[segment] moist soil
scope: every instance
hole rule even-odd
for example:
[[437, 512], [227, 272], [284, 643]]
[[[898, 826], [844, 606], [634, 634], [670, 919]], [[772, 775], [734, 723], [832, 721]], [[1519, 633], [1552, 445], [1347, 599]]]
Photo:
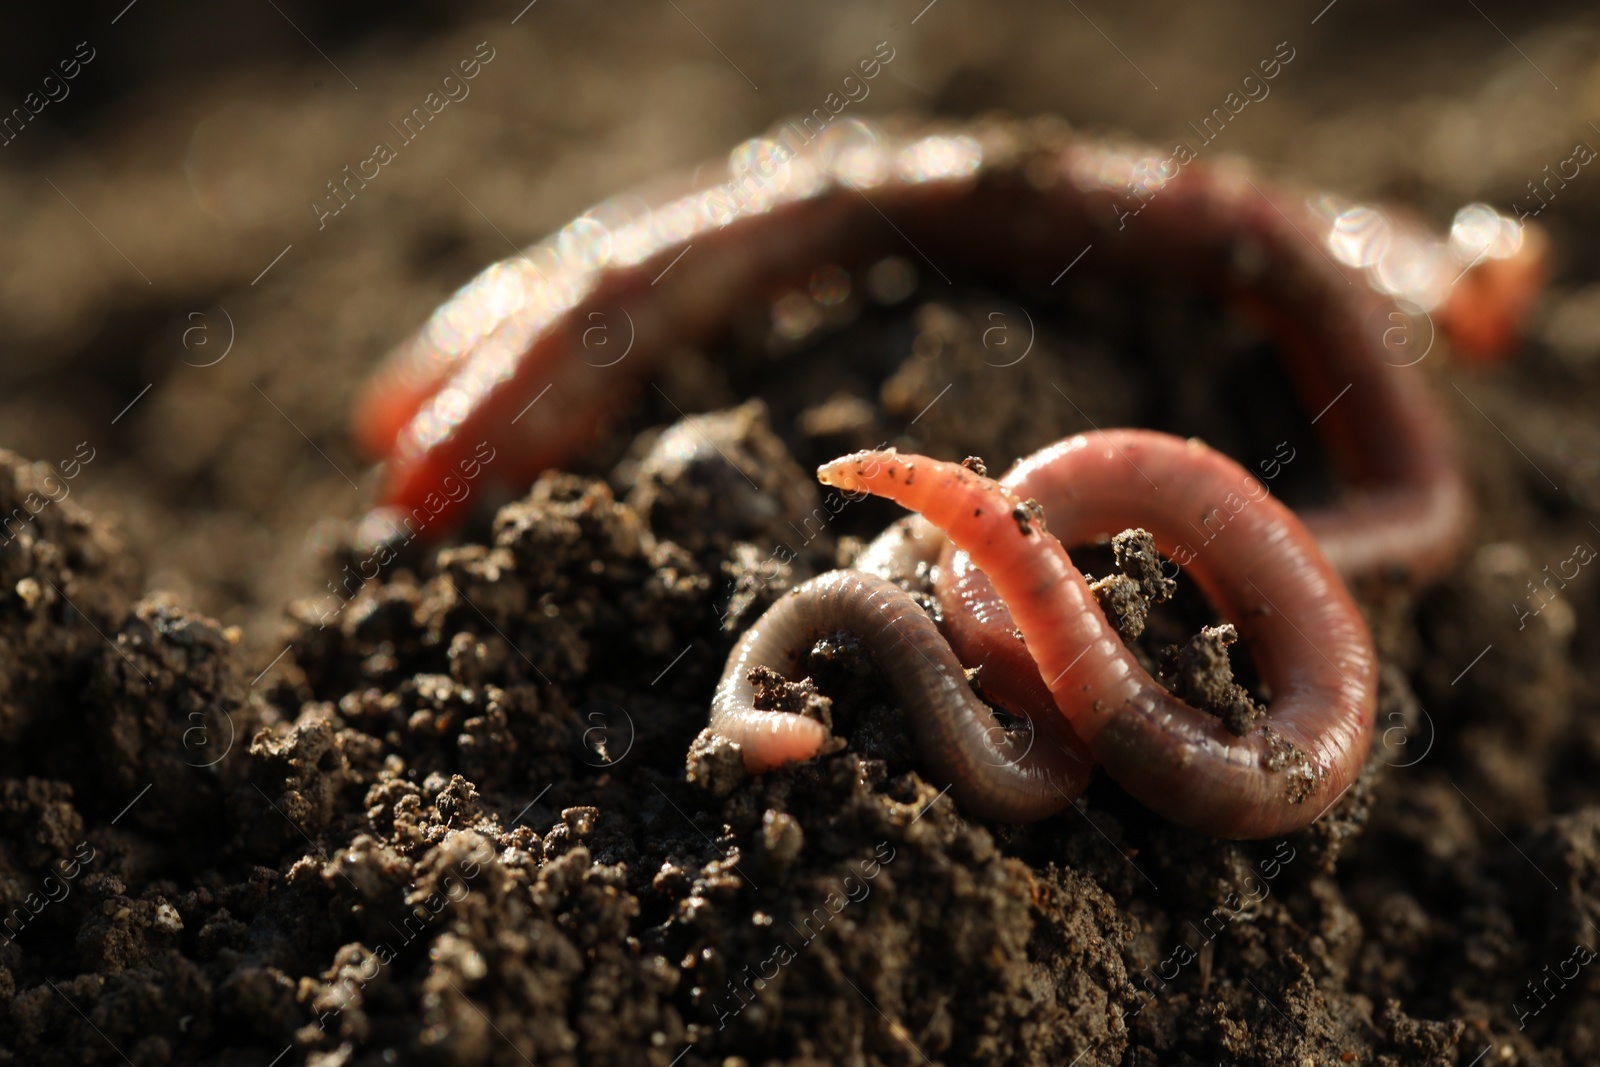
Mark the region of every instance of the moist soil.
[[[1332, 501], [1339, 485], [1269, 343], [1210, 297], [1161, 282], [1076, 271], [1046, 295], [940, 282], [911, 252], [893, 270], [908, 285], [830, 284], [743, 315], [714, 343], [677, 352], [569, 468], [501, 498], [486, 484], [475, 517], [452, 543], [414, 548], [372, 576], [354, 542], [360, 472], [339, 425], [361, 367], [502, 246], [431, 207], [375, 252], [350, 240], [253, 296], [248, 278], [283, 242], [265, 236], [228, 268], [216, 300], [256, 312], [258, 354], [203, 379], [168, 352], [112, 374], [118, 330], [165, 338], [187, 305], [88, 277], [82, 293], [2, 313], [41, 365], [7, 375], [41, 406], [0, 455], [0, 513], [38, 512], [0, 551], [0, 1062], [23, 1064], [854, 1064], [1586, 1064], [1600, 1061], [1600, 569], [1586, 565], [1600, 541], [1600, 299], [1585, 287], [1600, 269], [1573, 238], [1600, 196], [1551, 217], [1558, 275], [1523, 352], [1493, 371], [1451, 365], [1441, 345], [1423, 364], [1461, 425], [1480, 515], [1460, 565], [1427, 591], [1359, 590], [1383, 662], [1378, 730], [1359, 783], [1312, 828], [1275, 841], [1225, 843], [1169, 826], [1098, 776], [1082, 801], [1021, 828], [969, 819], [917, 772], [901, 708], [847, 634], [818, 643], [805, 682], [779, 697], [830, 720], [842, 744], [811, 762], [751, 777], [730, 747], [700, 735], [731, 643], [788, 587], [849, 561], [898, 511], [879, 501], [842, 504], [810, 476], [818, 462], [882, 442], [952, 460], [981, 455], [992, 471], [1066, 433], [1140, 425], [1201, 437], [1262, 475], [1291, 507]], [[1219, 688], [1225, 640], [1172, 654], [1217, 618], [1183, 580], [1172, 602], [1153, 606], [1136, 648], [1150, 666], [1184, 661], [1191, 689]], [[471, 53], [481, 26], [366, 47], [407, 75]], [[153, 237], [133, 259], [191, 280], [211, 252]], [[998, 91], [956, 70], [930, 108], [957, 111]], [[151, 376], [160, 386], [129, 429], [106, 421]], [[1244, 707], [1261, 693], [1243, 641], [1230, 649]], [[361, 294], [338, 271], [359, 263], [395, 286]], [[1404, 192], [1411, 177], [1376, 160], [1371, 185]], [[1081, 561], [1096, 576], [1116, 572], [1110, 546], [1090, 546]], [[151, 129], [190, 105], [154, 90]], [[149, 145], [131, 137], [102, 149], [136, 167]], [[56, 271], [44, 224], [20, 245]], [[73, 392], [86, 366], [108, 371], [100, 389]], [[110, 307], [91, 329], [72, 318], [98, 301]], [[1450, 192], [1422, 182], [1416, 203]]]

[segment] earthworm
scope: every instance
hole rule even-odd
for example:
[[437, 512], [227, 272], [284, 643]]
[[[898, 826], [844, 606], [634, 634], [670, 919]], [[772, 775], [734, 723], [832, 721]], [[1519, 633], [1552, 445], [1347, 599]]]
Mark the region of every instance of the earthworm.
[[887, 579], [855, 570], [838, 570], [814, 578], [789, 591], [740, 639], [729, 658], [712, 703], [711, 728], [715, 734], [740, 743], [746, 768], [758, 772], [817, 755], [830, 734], [824, 724], [793, 711], [757, 710], [753, 668], [763, 667], [794, 677], [802, 654], [819, 638], [836, 631], [847, 631], [862, 642], [906, 709], [917, 709], [907, 719], [921, 765], [936, 781], [947, 782], [954, 800], [970, 814], [1012, 822], [1032, 821], [1058, 811], [1084, 790], [1093, 762], [1062, 721], [1039, 720], [1021, 737], [1004, 729], [989, 708], [974, 693], [961, 664], [931, 618], [909, 594]]
[[947, 544], [945, 535], [920, 515], [912, 514], [896, 521], [862, 550], [852, 562], [852, 568], [895, 581], [915, 581], [918, 577], [918, 568], [938, 562]]
[[[1350, 594], [1306, 528], [1240, 466], [1201, 443], [1146, 430], [1120, 430], [1072, 437], [1025, 460], [1008, 481], [1050, 491], [1046, 508], [961, 465], [887, 451], [857, 453], [822, 466], [819, 478], [845, 493], [866, 490], [916, 510], [950, 537], [992, 581], [1060, 711], [1113, 779], [1152, 810], [1181, 825], [1216, 836], [1250, 838], [1285, 833], [1308, 825], [1350, 787], [1365, 760], [1374, 719], [1377, 662], [1370, 635]], [[1219, 611], [1244, 635], [1271, 697], [1266, 720], [1243, 736], [1232, 735], [1220, 720], [1183, 703], [1148, 675], [1102, 614], [1089, 587], [1063, 547], [1135, 525], [1149, 530], [1164, 556], [1194, 537], [1190, 524], [1220, 507], [1230, 516], [1224, 532], [1191, 558], [1186, 568]], [[944, 715], [944, 707], [929, 703], [912, 713]]]
[[439, 488], [469, 451], [488, 442], [505, 458], [490, 475], [522, 484], [581, 449], [616, 405], [623, 389], [672, 347], [705, 339], [726, 326], [736, 309], [800, 286], [822, 262], [856, 269], [890, 253], [915, 250], [936, 273], [1008, 274], [1025, 288], [1045, 292], [1079, 256], [1094, 255], [1081, 269], [1109, 269], [1139, 280], [1156, 272], [1180, 275], [1219, 293], [1268, 326], [1350, 489], [1347, 500], [1309, 520], [1343, 574], [1425, 581], [1447, 566], [1460, 542], [1469, 504], [1454, 437], [1421, 372], [1393, 354], [1394, 316], [1438, 309], [1447, 332], [1466, 312], [1445, 313], [1453, 276], [1485, 277], [1475, 329], [1458, 330], [1481, 346], [1508, 343], [1522, 290], [1492, 278], [1533, 276], [1513, 268], [1534, 253], [1515, 224], [1484, 207], [1462, 231], [1484, 243], [1464, 272], [1461, 242], [1423, 238], [1382, 211], [1273, 187], [1237, 161], [1173, 163], [1157, 151], [1076, 136], [1057, 120], [989, 120], [958, 127], [891, 131], [857, 119], [836, 121], [818, 134], [793, 122], [734, 150], [722, 183], [693, 185], [647, 209], [639, 198], [608, 200], [527, 253], [491, 266], [437, 310], [423, 331], [386, 361], [357, 405], [356, 437], [387, 464], [379, 502], [391, 519], [436, 536], [459, 518], [462, 506]]

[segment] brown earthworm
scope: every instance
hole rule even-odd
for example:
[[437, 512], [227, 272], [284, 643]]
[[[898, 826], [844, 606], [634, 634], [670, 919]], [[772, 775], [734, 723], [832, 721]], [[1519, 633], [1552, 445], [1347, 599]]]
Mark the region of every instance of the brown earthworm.
[[[1508, 343], [1526, 291], [1494, 278], [1536, 276], [1520, 264], [1535, 248], [1515, 224], [1483, 206], [1444, 243], [1377, 209], [1308, 196], [1267, 182], [1236, 160], [1192, 161], [1176, 169], [1157, 151], [1073, 135], [1059, 120], [986, 120], [962, 127], [889, 128], [843, 119], [817, 134], [794, 122], [734, 150], [723, 182], [691, 184], [649, 208], [637, 196], [603, 203], [527, 253], [492, 266], [438, 309], [424, 330], [383, 365], [357, 406], [356, 436], [387, 463], [381, 502], [390, 520], [432, 536], [449, 528], [464, 506], [440, 489], [465, 454], [487, 442], [503, 457], [490, 476], [522, 484], [582, 448], [630, 384], [671, 348], [719, 333], [739, 307], [801, 287], [819, 263], [859, 268], [886, 254], [915, 250], [935, 273], [1002, 274], [1043, 292], [1065, 267], [1118, 272], [1136, 281], [1159, 271], [1216, 291], [1269, 328], [1350, 489], [1347, 499], [1311, 521], [1336, 565], [1348, 576], [1391, 575], [1422, 582], [1447, 566], [1462, 537], [1468, 501], [1453, 435], [1420, 370], [1385, 341], [1427, 329], [1425, 309], [1437, 309], [1447, 333], [1471, 311], [1478, 318], [1456, 332], [1480, 345]], [[1466, 279], [1485, 299], [1447, 301], [1454, 280]]]
[[[857, 453], [824, 465], [818, 476], [844, 492], [870, 491], [917, 510], [970, 556], [994, 584], [1062, 714], [1113, 778], [1141, 802], [1176, 823], [1217, 836], [1248, 838], [1285, 833], [1309, 824], [1353, 783], [1366, 756], [1375, 709], [1376, 659], [1370, 636], [1354, 601], [1306, 528], [1239, 465], [1196, 441], [1138, 429], [1071, 437], [1024, 461], [1012, 481], [1051, 489], [1049, 514], [1001, 484], [962, 466], [888, 451]], [[1226, 531], [1190, 560], [1187, 568], [1215, 607], [1245, 636], [1271, 698], [1267, 719], [1242, 737], [1231, 734], [1221, 720], [1184, 704], [1148, 675], [1107, 621], [1062, 542], [1080, 543], [1132, 525], [1148, 529], [1165, 556], [1194, 536], [1189, 525], [1219, 506], [1231, 514]], [[945, 715], [943, 705], [919, 705], [911, 715]], [[1223, 502], [1243, 492], [1237, 510]]]
[[810, 580], [788, 592], [737, 642], [712, 702], [711, 727], [715, 734], [740, 743], [746, 768], [758, 772], [817, 755], [830, 733], [822, 723], [792, 711], [758, 710], [752, 670], [761, 666], [794, 677], [802, 654], [824, 635], [843, 630], [859, 638], [891, 685], [903, 708], [918, 709], [907, 718], [921, 765], [934, 779], [948, 784], [954, 800], [971, 814], [1013, 822], [1030, 821], [1058, 811], [1084, 790], [1092, 763], [1063, 720], [1040, 719], [1021, 737], [1002, 728], [991, 710], [974, 694], [963, 667], [932, 620], [910, 595], [885, 578], [854, 570], [837, 570]]

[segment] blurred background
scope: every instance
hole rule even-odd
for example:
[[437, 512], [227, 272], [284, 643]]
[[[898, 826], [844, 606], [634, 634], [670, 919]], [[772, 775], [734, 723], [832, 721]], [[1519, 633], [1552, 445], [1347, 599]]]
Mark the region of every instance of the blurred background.
[[[347, 411], [360, 378], [461, 282], [609, 194], [713, 158], [784, 116], [812, 111], [884, 43], [894, 56], [849, 114], [1055, 112], [1082, 128], [1162, 143], [1183, 137], [1266, 59], [1291, 55], [1265, 95], [1238, 114], [1207, 152], [1246, 154], [1271, 171], [1351, 195], [1399, 200], [1441, 225], [1467, 200], [1540, 211], [1555, 240], [1557, 278], [1539, 329], [1578, 360], [1600, 351], [1600, 329], [1584, 284], [1597, 268], [1586, 237], [1600, 198], [1600, 167], [1589, 168], [1537, 202], [1532, 189], [1585, 143], [1600, 147], [1600, 32], [1584, 6], [1511, 4], [1501, 0], [1395, 5], [1370, 0], [1174, 5], [1096, 0], [988, 5], [969, 0], [733, 4], [680, 0], [596, 4], [564, 0], [412, 4], [118, 0], [103, 5], [30, 5], [0, 31], [0, 340], [0, 446], [49, 463], [94, 452], [70, 491], [93, 510], [117, 513], [150, 583], [264, 641], [289, 597], [316, 591], [315, 553], [369, 503], [373, 475], [348, 440]], [[328, 191], [382, 142], [402, 146], [345, 204]], [[395, 133], [407, 114], [452, 93], [410, 142]], [[1494, 413], [1511, 436], [1539, 434], [1512, 410]], [[474, 59], [478, 75], [450, 91], [443, 80]]]

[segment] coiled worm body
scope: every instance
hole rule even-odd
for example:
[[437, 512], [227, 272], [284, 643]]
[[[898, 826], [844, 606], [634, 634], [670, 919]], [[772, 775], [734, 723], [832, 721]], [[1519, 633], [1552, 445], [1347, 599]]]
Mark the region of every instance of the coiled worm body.
[[[824, 465], [823, 482], [848, 493], [865, 489], [916, 510], [945, 533], [989, 578], [1060, 711], [1110, 775], [1140, 801], [1176, 823], [1218, 836], [1247, 838], [1279, 834], [1308, 825], [1354, 781], [1366, 756], [1374, 717], [1377, 663], [1369, 633], [1350, 594], [1301, 522], [1237, 464], [1202, 444], [1148, 431], [1124, 430], [1075, 436], [1026, 459], [1007, 481], [1049, 489], [1044, 519], [1012, 489], [959, 465], [889, 452], [858, 453]], [[1064, 547], [1136, 525], [1150, 531], [1164, 555], [1193, 535], [1190, 526], [1220, 507], [1230, 511], [1229, 527], [1186, 567], [1214, 605], [1242, 634], [1272, 695], [1267, 719], [1244, 736], [1233, 736], [1219, 719], [1184, 704], [1148, 675], [1104, 616]], [[1235, 511], [1226, 501], [1242, 491], [1250, 494]]]
[[761, 771], [816, 755], [829, 734], [823, 724], [792, 711], [757, 711], [751, 669], [764, 666], [790, 678], [796, 676], [800, 657], [819, 637], [844, 630], [860, 639], [910, 715], [908, 723], [922, 767], [938, 781], [949, 784], [955, 801], [972, 814], [1014, 822], [1029, 821], [1057, 811], [1083, 791], [1093, 762], [1064, 723], [1040, 719], [1028, 732], [1007, 732], [973, 692], [961, 664], [933, 622], [911, 596], [886, 579], [855, 570], [839, 570], [817, 577], [791, 590], [742, 637], [731, 654], [712, 704], [711, 728], [717, 734], [740, 743], [748, 770]]

